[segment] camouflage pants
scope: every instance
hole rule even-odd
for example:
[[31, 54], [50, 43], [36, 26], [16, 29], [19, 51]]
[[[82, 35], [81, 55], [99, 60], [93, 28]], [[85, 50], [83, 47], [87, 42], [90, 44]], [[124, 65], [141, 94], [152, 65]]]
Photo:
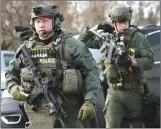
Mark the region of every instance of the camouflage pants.
[[[129, 118], [135, 118], [141, 115], [143, 103], [143, 96], [140, 94], [136, 92], [129, 91], [125, 91], [117, 89], [112, 89], [114, 88], [110, 87], [107, 92], [107, 94], [104, 111], [105, 113], [106, 128], [120, 128], [124, 117], [125, 116]], [[139, 125], [141, 124], [137, 121], [133, 122], [135, 123], [130, 123], [131, 127], [141, 127], [142, 125], [143, 124]]]

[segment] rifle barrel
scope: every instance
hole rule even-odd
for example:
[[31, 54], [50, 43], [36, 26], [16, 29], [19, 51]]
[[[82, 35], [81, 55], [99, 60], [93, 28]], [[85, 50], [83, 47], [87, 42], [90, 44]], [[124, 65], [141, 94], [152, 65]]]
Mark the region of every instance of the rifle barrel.
[[15, 25], [14, 28], [16, 32], [23, 32], [29, 30], [30, 30], [30, 28], [25, 26]]

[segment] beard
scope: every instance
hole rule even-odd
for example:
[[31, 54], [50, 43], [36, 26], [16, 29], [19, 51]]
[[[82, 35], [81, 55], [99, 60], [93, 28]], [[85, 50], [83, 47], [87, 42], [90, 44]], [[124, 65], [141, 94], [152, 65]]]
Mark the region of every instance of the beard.
[[41, 32], [38, 32], [39, 38], [42, 39], [47, 39], [51, 37], [52, 35], [53, 37], [54, 31], [52, 30], [50, 31], [44, 31], [40, 33]]

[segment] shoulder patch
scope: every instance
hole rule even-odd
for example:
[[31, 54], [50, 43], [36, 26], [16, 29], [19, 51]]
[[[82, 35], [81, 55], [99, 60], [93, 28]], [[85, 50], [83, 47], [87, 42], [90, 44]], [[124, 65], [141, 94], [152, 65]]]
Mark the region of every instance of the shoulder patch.
[[148, 39], [145, 39], [143, 43], [144, 45], [150, 47], [150, 43], [149, 43]]
[[153, 49], [150, 44], [148, 40], [149, 39], [145, 39], [143, 43], [143, 45], [147, 47], [147, 49], [148, 49], [153, 53], [154, 53]]

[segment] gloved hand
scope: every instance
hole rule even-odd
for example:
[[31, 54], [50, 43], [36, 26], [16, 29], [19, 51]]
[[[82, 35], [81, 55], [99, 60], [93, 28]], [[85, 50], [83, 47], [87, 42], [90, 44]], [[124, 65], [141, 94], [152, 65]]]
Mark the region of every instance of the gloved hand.
[[19, 86], [20, 85], [13, 85], [11, 89], [11, 94], [14, 99], [21, 101], [26, 101], [28, 96], [30, 95], [20, 91]]
[[129, 67], [132, 65], [132, 60], [130, 56], [126, 55], [122, 55], [118, 57], [116, 57], [115, 62], [116, 64], [124, 66], [128, 68]]
[[98, 24], [97, 30], [101, 29], [105, 32], [107, 32], [112, 33], [114, 30], [114, 26], [113, 28], [110, 24], [106, 23], [102, 23]]
[[94, 102], [89, 101], [85, 101], [81, 108], [80, 109], [78, 115], [78, 119], [83, 120], [89, 120], [93, 118], [96, 114], [95, 107], [93, 103]]

